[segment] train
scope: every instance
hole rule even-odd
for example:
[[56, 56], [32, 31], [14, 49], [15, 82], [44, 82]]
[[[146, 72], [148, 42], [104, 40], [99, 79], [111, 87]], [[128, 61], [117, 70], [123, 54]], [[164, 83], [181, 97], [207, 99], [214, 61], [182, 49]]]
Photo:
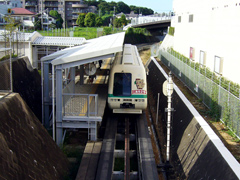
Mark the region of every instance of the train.
[[122, 52], [116, 53], [115, 57], [111, 65], [109, 77], [108, 92], [108, 106], [112, 111], [113, 113], [132, 114], [142, 114], [142, 111], [146, 109], [147, 105], [147, 78], [146, 71], [139, 54], [136, 46], [129, 44], [124, 44]]

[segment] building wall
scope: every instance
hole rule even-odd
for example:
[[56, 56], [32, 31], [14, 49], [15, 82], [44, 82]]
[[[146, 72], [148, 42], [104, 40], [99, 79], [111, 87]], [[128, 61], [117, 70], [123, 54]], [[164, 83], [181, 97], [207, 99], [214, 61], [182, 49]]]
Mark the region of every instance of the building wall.
[[[194, 49], [193, 59], [196, 63], [200, 61], [200, 51], [205, 52], [205, 65], [213, 71], [216, 70], [217, 63], [215, 63], [215, 56], [221, 58], [222, 62], [222, 72], [220, 72], [223, 76], [235, 82], [240, 84], [238, 65], [240, 65], [240, 61], [238, 55], [240, 44], [240, 34], [239, 36], [240, 28], [240, 1], [230, 1], [224, 0], [220, 1], [212, 0], [205, 0], [201, 1], [193, 0], [174, 0], [173, 5], [173, 9], [175, 13], [175, 16], [172, 21], [172, 26], [175, 27], [174, 42], [173, 49], [190, 58], [190, 46]], [[189, 22], [189, 18], [192, 18], [192, 22]]]

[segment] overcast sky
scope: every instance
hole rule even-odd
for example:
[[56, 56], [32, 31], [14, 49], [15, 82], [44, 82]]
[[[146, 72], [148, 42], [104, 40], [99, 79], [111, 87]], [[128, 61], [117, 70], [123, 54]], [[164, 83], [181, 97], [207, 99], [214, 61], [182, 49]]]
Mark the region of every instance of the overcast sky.
[[117, 2], [121, 1], [130, 6], [131, 5], [143, 7], [149, 8], [153, 10], [155, 12], [159, 12], [159, 13], [163, 12], [167, 12], [172, 11], [172, 1], [174, 0], [106, 0], [106, 2], [110, 2], [112, 1]]

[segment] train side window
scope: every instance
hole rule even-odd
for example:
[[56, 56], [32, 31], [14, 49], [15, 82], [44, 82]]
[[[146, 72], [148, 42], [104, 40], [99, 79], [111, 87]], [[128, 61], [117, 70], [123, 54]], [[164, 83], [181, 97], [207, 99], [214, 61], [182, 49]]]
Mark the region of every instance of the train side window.
[[114, 74], [114, 78], [113, 95], [116, 96], [131, 96], [131, 73], [116, 73]]

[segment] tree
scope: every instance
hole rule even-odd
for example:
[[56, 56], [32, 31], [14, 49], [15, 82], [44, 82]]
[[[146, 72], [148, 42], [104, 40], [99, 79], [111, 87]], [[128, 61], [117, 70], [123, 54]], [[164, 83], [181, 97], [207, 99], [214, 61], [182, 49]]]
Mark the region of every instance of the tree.
[[103, 14], [109, 13], [111, 11], [110, 7], [111, 8], [109, 5], [109, 3], [105, 2], [100, 2], [102, 3], [98, 4], [98, 9], [101, 10], [102, 15]]
[[86, 16], [84, 13], [80, 13], [78, 17], [76, 22], [80, 27], [84, 27], [84, 20]]
[[96, 17], [95, 22], [96, 23], [95, 26], [98, 27], [102, 26], [103, 25], [103, 21], [101, 17]]
[[9, 31], [10, 34], [12, 34], [12, 32], [16, 30], [19, 26], [20, 25], [16, 23], [14, 18], [9, 15], [8, 16], [4, 16], [4, 20], [8, 23], [5, 25], [5, 29], [8, 31]]
[[58, 18], [59, 16], [59, 15], [58, 11], [54, 10], [50, 10], [49, 15], [54, 16], [52, 17]]
[[101, 17], [103, 21], [103, 26], [108, 26], [110, 23], [110, 21], [112, 17], [112, 15], [106, 14], [105, 15]]
[[125, 26], [127, 23], [126, 17], [123, 13], [120, 18], [121, 26]]
[[121, 1], [117, 3], [117, 13], [122, 13], [120, 12], [126, 13], [124, 14], [130, 13], [131, 10], [129, 6], [123, 2]]
[[93, 13], [89, 12], [89, 14], [88, 12], [84, 20], [84, 25], [87, 27], [94, 27], [95, 25], [95, 19], [96, 15]]
[[56, 21], [56, 27], [58, 28], [62, 28], [63, 20], [61, 16], [61, 14], [57, 13], [59, 12], [55, 10], [51, 10], [49, 13], [49, 15], [53, 16], [53, 17], [57, 18]]
[[114, 27], [118, 27], [117, 28], [122, 26], [121, 21], [121, 19], [119, 18], [115, 18], [113, 23]]
[[36, 16], [35, 18], [34, 25], [35, 30], [41, 30], [41, 26], [42, 28], [41, 23], [41, 19], [38, 19], [40, 18]]

